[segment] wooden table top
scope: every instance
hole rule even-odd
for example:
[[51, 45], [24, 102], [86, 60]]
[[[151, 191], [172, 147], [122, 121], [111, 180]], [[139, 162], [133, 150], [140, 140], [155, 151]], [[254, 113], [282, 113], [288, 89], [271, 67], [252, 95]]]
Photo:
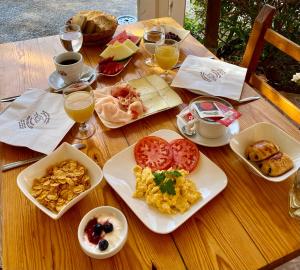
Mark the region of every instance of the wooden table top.
[[[113, 189], [103, 180], [99, 186], [56, 221], [47, 216], [36, 207], [21, 193], [16, 184], [16, 177], [25, 167], [19, 168], [2, 173], [1, 182], [2, 233], [3, 269], [187, 269], [256, 269], [274, 266], [300, 254], [300, 223], [288, 215], [288, 192], [291, 179], [278, 183], [266, 181], [251, 173], [227, 145], [222, 147], [212, 148], [199, 146], [199, 150], [220, 167], [228, 176], [228, 184], [224, 191], [212, 200], [172, 233], [164, 235], [157, 234], [151, 231], [142, 223]], [[0, 57], [1, 97], [20, 94], [30, 87], [46, 89], [48, 76], [54, 71], [53, 56], [63, 51], [57, 36], [54, 36], [0, 45]], [[97, 162], [102, 169], [108, 159], [146, 135], [161, 129], [170, 129], [178, 132], [175, 116], [195, 95], [183, 89], [176, 89], [177, 93], [183, 98], [184, 104], [164, 112], [159, 113], [118, 129], [110, 130], [104, 127], [95, 114], [92, 120], [97, 125], [97, 132], [92, 138], [86, 141], [88, 147], [83, 151]], [[82, 252], [77, 239], [77, 229], [81, 219], [89, 210], [102, 205], [110, 205], [121, 209], [127, 218], [129, 227], [128, 239], [123, 249], [114, 257], [103, 260], [91, 259]], [[243, 114], [239, 120], [241, 131], [257, 122], [265, 121], [276, 125], [300, 141], [299, 131], [291, 124], [274, 108], [262, 99], [235, 107]], [[115, 77], [99, 77], [97, 87], [110, 86], [121, 80], [125, 81], [161, 71], [146, 66], [143, 61], [146, 53], [141, 49], [122, 73]], [[36, 156], [36, 152], [24, 148], [7, 145], [0, 144], [3, 164]], [[212, 55], [209, 51], [190, 35], [183, 43], [181, 49], [185, 55], [192, 54], [200, 56]], [[87, 65], [96, 66], [100, 49], [96, 47], [86, 47], [81, 50]], [[124, 28], [142, 36], [143, 22], [139, 23], [118, 28], [118, 32]], [[242, 97], [252, 96], [254, 90], [245, 84]], [[161, 18], [160, 22], [178, 26], [171, 18]], [[64, 140], [72, 143], [72, 132], [68, 132]]]

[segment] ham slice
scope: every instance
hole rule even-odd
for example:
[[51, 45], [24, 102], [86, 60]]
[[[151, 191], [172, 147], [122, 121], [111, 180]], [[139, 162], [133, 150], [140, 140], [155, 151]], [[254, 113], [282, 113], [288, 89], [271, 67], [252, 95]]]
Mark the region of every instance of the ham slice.
[[95, 97], [96, 101], [95, 108], [98, 113], [101, 117], [107, 121], [112, 122], [128, 122], [133, 119], [137, 118], [145, 112], [146, 110], [139, 95], [133, 87], [126, 83], [120, 83], [111, 89], [110, 94], [105, 94], [95, 90]]
[[104, 95], [100, 98], [96, 100], [95, 108], [101, 117], [107, 121], [114, 122], [129, 122], [132, 118], [131, 114], [121, 110], [119, 107], [118, 103], [118, 99], [113, 97], [109, 95]]

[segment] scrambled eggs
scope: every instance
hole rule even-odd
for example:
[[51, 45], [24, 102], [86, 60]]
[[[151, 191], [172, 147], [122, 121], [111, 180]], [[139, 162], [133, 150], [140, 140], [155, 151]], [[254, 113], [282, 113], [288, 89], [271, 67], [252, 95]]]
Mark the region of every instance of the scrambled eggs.
[[149, 167], [143, 168], [137, 165], [133, 169], [136, 179], [136, 189], [132, 197], [141, 198], [145, 198], [147, 203], [157, 208], [160, 212], [170, 214], [182, 213], [189, 209], [191, 205], [201, 198], [201, 193], [197, 191], [195, 184], [190, 180], [186, 178], [188, 172], [184, 170], [176, 170], [158, 171], [153, 174]]

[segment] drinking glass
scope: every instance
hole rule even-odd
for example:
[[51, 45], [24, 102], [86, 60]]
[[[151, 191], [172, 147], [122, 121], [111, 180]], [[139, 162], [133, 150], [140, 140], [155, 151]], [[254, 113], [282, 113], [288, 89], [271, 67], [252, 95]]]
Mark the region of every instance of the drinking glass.
[[175, 40], [169, 39], [165, 39], [163, 43], [158, 45], [156, 45], [155, 52], [155, 58], [157, 63], [164, 71], [164, 73], [160, 76], [164, 78], [167, 83], [171, 83], [172, 79], [168, 72], [177, 64], [179, 57], [179, 45]]
[[91, 118], [93, 113], [95, 104], [93, 92], [92, 88], [89, 86], [83, 89], [77, 90], [73, 88], [67, 88], [63, 90], [64, 104], [64, 108], [69, 117], [79, 124], [78, 132], [75, 138], [82, 140], [86, 139], [90, 137], [95, 133], [95, 129], [94, 125], [86, 122]]
[[75, 24], [67, 24], [60, 28], [59, 38], [60, 38], [61, 43], [66, 50], [69, 51], [77, 52], [81, 49], [83, 41], [83, 37], [81, 31], [80, 26]]
[[164, 27], [159, 25], [146, 25], [144, 28], [143, 42], [145, 50], [150, 54], [150, 57], [149, 57], [145, 59], [145, 63], [149, 66], [157, 66], [154, 61], [154, 58], [155, 48], [157, 44], [161, 44], [163, 43], [165, 38], [165, 34]]

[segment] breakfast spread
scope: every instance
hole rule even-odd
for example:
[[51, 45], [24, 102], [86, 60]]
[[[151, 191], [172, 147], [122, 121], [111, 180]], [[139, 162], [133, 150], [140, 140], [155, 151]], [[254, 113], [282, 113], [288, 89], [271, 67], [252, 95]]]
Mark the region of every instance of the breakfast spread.
[[40, 178], [34, 179], [31, 190], [31, 195], [40, 203], [52, 211], [56, 213], [60, 211], [66, 204], [81, 193], [90, 188], [91, 184], [90, 182], [90, 178], [86, 169], [83, 165], [74, 160], [65, 160], [49, 168], [46, 175]]
[[132, 197], [141, 198], [145, 198], [148, 204], [158, 208], [159, 212], [170, 214], [175, 214], [179, 212], [185, 212], [194, 203], [201, 198], [201, 194], [197, 190], [195, 185], [191, 180], [187, 179], [188, 174], [195, 169], [199, 161], [199, 152], [195, 144], [185, 139], [176, 139], [168, 142], [162, 138], [155, 136], [147, 136], [138, 141], [134, 148], [134, 156], [137, 163], [133, 170], [136, 178], [136, 189]]
[[100, 33], [104, 31], [109, 31], [113, 29], [116, 29], [117, 25], [117, 22], [115, 17], [106, 13], [101, 11], [91, 10], [85, 10], [79, 12], [71, 18], [71, 23], [79, 25], [81, 27], [81, 31], [85, 34]]
[[134, 87], [126, 83], [120, 83], [112, 88], [109, 94], [95, 93], [97, 100], [95, 106], [96, 110], [102, 118], [108, 121], [113, 122], [127, 122], [138, 117], [143, 114], [146, 110], [141, 99], [139, 95], [136, 91]]
[[90, 220], [87, 224], [84, 230], [84, 239], [90, 248], [96, 251], [102, 252], [105, 251], [109, 251], [115, 247], [121, 240], [121, 222], [113, 214], [99, 215]]
[[264, 175], [273, 176], [280, 176], [288, 171], [294, 167], [293, 162], [290, 157], [286, 154], [281, 152], [279, 146], [270, 141], [266, 140], [260, 140], [248, 146], [245, 151], [245, 155], [247, 159], [251, 161], [256, 162], [259, 168]]

